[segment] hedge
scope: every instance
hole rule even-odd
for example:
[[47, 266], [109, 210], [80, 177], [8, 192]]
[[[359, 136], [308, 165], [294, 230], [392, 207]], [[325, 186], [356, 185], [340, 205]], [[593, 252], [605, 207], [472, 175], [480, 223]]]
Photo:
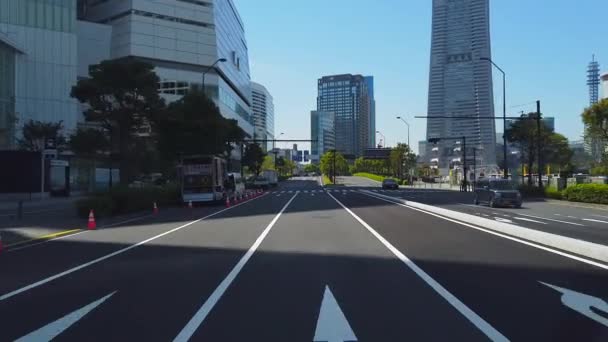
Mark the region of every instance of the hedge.
[[608, 204], [608, 185], [602, 184], [579, 184], [566, 188], [562, 193], [564, 199], [569, 201], [578, 202], [591, 203]]
[[76, 210], [79, 217], [87, 217], [91, 209], [95, 211], [96, 217], [106, 217], [146, 210], [152, 210], [154, 201], [159, 206], [167, 206], [179, 204], [180, 198], [180, 193], [178, 185], [166, 185], [162, 187], [133, 188], [123, 187], [114, 187], [110, 192], [97, 193], [87, 198], [80, 200], [75, 203]]

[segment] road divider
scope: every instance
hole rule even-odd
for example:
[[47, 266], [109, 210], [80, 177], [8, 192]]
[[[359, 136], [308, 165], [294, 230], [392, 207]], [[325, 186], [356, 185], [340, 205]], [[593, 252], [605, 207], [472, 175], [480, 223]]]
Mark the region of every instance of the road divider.
[[[359, 192], [364, 195], [398, 205], [468, 227], [530, 246], [604, 269], [608, 270], [608, 246], [598, 244], [532, 229], [505, 222], [501, 222], [473, 215], [393, 197], [375, 193], [365, 190]], [[595, 260], [586, 259], [581, 256], [587, 257]], [[600, 263], [594, 260], [605, 262]]]
[[300, 191], [297, 191], [267, 226], [254, 243], [209, 297], [206, 298], [203, 304], [177, 336], [174, 340], [174, 342], [184, 342], [189, 341], [196, 331], [200, 326], [234, 280], [253, 255], [282, 215], [289, 206], [298, 195]]

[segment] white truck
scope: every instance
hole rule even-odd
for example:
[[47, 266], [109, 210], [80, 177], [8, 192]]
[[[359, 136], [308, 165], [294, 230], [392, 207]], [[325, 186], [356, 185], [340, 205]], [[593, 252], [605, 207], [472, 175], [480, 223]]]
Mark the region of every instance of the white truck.
[[211, 202], [224, 200], [227, 194], [228, 175], [226, 171], [226, 161], [221, 158], [213, 156], [191, 156], [183, 159], [180, 168], [181, 187], [182, 199], [184, 203], [193, 202]]
[[270, 187], [274, 187], [278, 186], [278, 175], [277, 171], [273, 170], [266, 170], [262, 172], [262, 176], [267, 179]]

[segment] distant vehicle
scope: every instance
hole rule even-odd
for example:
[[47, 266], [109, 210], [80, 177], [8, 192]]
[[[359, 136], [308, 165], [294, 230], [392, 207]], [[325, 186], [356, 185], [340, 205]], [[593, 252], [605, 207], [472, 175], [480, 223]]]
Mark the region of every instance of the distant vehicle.
[[255, 178], [253, 183], [254, 187], [259, 188], [266, 189], [270, 187], [270, 183], [268, 179], [267, 178], [262, 176], [259, 176]]
[[481, 203], [488, 203], [490, 207], [505, 206], [513, 206], [517, 208], [521, 207], [523, 202], [521, 193], [517, 190], [511, 181], [502, 179], [481, 179], [476, 182], [475, 191], [475, 197], [474, 201], [475, 205], [479, 205]]
[[387, 178], [388, 179], [384, 179], [382, 183], [382, 189], [398, 189], [399, 187], [398, 183], [393, 179]]
[[227, 179], [228, 184], [227, 186], [227, 190], [232, 194], [230, 195], [235, 195], [238, 197], [240, 197], [244, 196], [245, 192], [245, 184], [243, 179], [240, 173], [229, 173]]
[[269, 186], [276, 187], [274, 186], [278, 186], [278, 172], [274, 170], [266, 170], [262, 172], [263, 177], [264, 177], [268, 180]]
[[193, 202], [211, 202], [224, 200], [228, 194], [228, 175], [226, 171], [226, 161], [221, 158], [213, 156], [194, 156], [183, 159], [178, 172], [180, 177], [182, 200], [184, 203]]

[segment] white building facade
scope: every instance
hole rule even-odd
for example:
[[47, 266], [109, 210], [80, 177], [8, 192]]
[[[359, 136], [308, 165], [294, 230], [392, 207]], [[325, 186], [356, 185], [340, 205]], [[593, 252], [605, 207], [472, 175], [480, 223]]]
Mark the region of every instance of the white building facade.
[[267, 140], [274, 140], [275, 135], [274, 132], [274, 107], [273, 98], [266, 87], [258, 83], [253, 82], [251, 83], [252, 95], [252, 106], [254, 125], [254, 135], [255, 139], [266, 140], [266, 142], [262, 143], [262, 148], [266, 151], [270, 151], [273, 147], [275, 145]]
[[16, 141], [20, 137], [22, 126], [30, 120], [49, 122], [63, 122], [65, 135], [75, 129], [80, 116], [77, 101], [70, 97], [71, 88], [77, 80], [76, 0], [0, 0], [0, 149], [12, 149], [16, 147]]
[[[200, 88], [204, 85], [205, 92], [215, 101], [224, 117], [237, 120], [240, 127], [252, 138], [254, 133], [253, 120], [251, 108], [251, 88], [248, 52], [243, 23], [232, 0], [108, 0], [104, 1], [84, 0], [80, 3], [81, 19], [86, 21], [111, 26], [111, 34], [109, 55], [111, 59], [135, 57], [153, 64], [160, 79], [159, 90], [162, 96], [169, 102], [177, 100], [193, 88]], [[213, 63], [223, 58], [226, 62]]]
[[[427, 138], [447, 138], [466, 137], [468, 147], [482, 150], [484, 162], [491, 165], [496, 163], [495, 147], [496, 143], [495, 121], [479, 118], [494, 116], [492, 65], [481, 58], [491, 58], [489, 15], [489, 0], [433, 0], [432, 40], [430, 66], [428, 104]], [[436, 166], [444, 170], [451, 166], [452, 160], [460, 158], [454, 152], [455, 140], [449, 139], [438, 143], [439, 153], [426, 153], [427, 158], [433, 158]], [[431, 118], [435, 117], [466, 116], [472, 119], [461, 119]]]

